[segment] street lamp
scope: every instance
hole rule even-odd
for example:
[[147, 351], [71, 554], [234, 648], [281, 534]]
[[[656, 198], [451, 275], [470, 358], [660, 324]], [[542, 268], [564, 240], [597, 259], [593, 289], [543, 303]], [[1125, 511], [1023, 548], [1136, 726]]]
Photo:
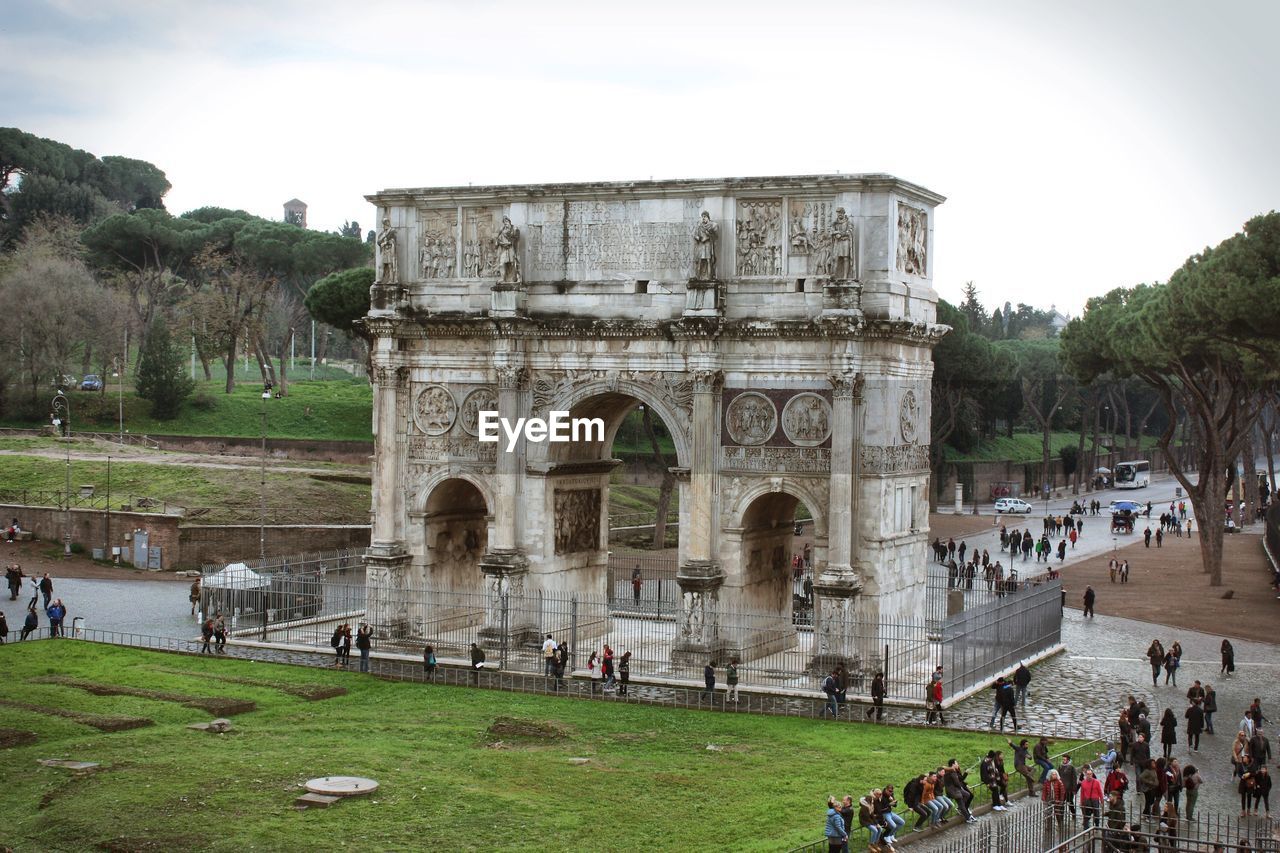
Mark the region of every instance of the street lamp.
[[64, 510], [64, 558], [70, 557], [71, 550], [70, 492], [71, 486], [71, 467], [70, 456], [71, 420], [69, 400], [64, 391], [60, 388], [52, 401], [53, 414], [52, 419], [53, 425], [61, 430], [66, 443]]
[[261, 397], [262, 401], [261, 414], [262, 426], [261, 433], [262, 443], [260, 481], [260, 560], [265, 560], [265, 530], [266, 508], [266, 470], [267, 448], [267, 402], [271, 397], [271, 386], [268, 382], [264, 387]]

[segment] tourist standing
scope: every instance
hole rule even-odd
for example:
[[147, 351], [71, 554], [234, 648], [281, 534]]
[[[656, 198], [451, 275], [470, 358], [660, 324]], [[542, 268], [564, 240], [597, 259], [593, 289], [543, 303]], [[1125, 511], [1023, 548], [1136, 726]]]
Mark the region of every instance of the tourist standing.
[[342, 648], [343, 666], [349, 665], [353, 637], [351, 627], [349, 623], [343, 624]]
[[827, 803], [827, 813], [824, 834], [828, 842], [829, 853], [842, 853], [848, 836], [835, 796], [829, 796]]
[[1182, 768], [1183, 780], [1183, 788], [1186, 794], [1185, 818], [1189, 821], [1194, 819], [1194, 810], [1199, 794], [1199, 787], [1204, 782], [1196, 767], [1189, 763]]
[[590, 691], [593, 696], [597, 692], [597, 669], [599, 658], [599, 653], [593, 649], [587, 663], [588, 667], [590, 683]]
[[716, 680], [716, 675], [715, 671], [716, 665], [714, 660], [710, 660], [704, 668], [704, 690], [702, 694], [703, 698], [714, 700], [714, 695]]
[[628, 651], [621, 656], [618, 666], [618, 670], [620, 681], [618, 690], [619, 694], [624, 696], [628, 694], [628, 689], [630, 670], [630, 661], [632, 653]]
[[483, 668], [486, 658], [484, 651], [473, 641], [470, 646], [471, 674], [472, 686], [478, 686], [478, 676], [481, 669]]
[[557, 645], [552, 635], [548, 632], [542, 644], [542, 653], [544, 657], [544, 675], [550, 677], [555, 675]]
[[428, 681], [434, 681], [435, 674], [438, 664], [433, 646], [428, 643], [424, 649], [423, 656], [424, 672]]
[[1161, 741], [1163, 749], [1163, 755], [1166, 759], [1172, 756], [1172, 748], [1177, 742], [1176, 736], [1177, 724], [1176, 718], [1171, 708], [1166, 708], [1159, 723], [1161, 730]]
[[1217, 710], [1216, 693], [1211, 685], [1206, 685], [1203, 706], [1205, 728], [1204, 732], [1210, 735], [1216, 734], [1213, 727], [1213, 715]]
[[603, 647], [603, 655], [601, 663], [601, 670], [603, 678], [602, 692], [608, 691], [612, 687], [616, 688], [616, 679], [614, 669], [614, 653], [609, 644], [605, 643]]
[[1190, 752], [1198, 751], [1200, 735], [1204, 727], [1204, 712], [1202, 708], [1200, 699], [1195, 699], [1184, 713], [1187, 724], [1188, 747]]
[[0, 612], [0, 644], [6, 643], [9, 630], [6, 617], [3, 612]]
[[[821, 716], [825, 717], [829, 709], [833, 719], [837, 718], [839, 713], [839, 703], [838, 670], [834, 670], [825, 677], [820, 688], [827, 698], [827, 702], [823, 709]], [[930, 723], [933, 715], [930, 713]]]
[[205, 654], [210, 653], [210, 645], [214, 635], [213, 619], [210, 618], [205, 620], [201, 627], [201, 635], [203, 643], [200, 653]]
[[1272, 784], [1267, 767], [1261, 766], [1254, 775], [1254, 796], [1252, 806], [1252, 813], [1258, 816], [1258, 806], [1260, 802], [1265, 812], [1265, 817], [1269, 818], [1269, 794]]
[[1079, 776], [1076, 768], [1072, 762], [1070, 754], [1063, 754], [1061, 763], [1057, 770], [1064, 787], [1065, 796], [1064, 801], [1074, 820], [1076, 814], [1075, 798], [1079, 787]]
[[342, 665], [342, 651], [341, 647], [343, 635], [343, 626], [339, 625], [335, 628], [331, 638], [331, 646], [335, 652], [334, 668], [338, 667]]
[[367, 622], [362, 622], [357, 631], [356, 641], [356, 645], [360, 655], [360, 671], [366, 673], [370, 671], [370, 663], [372, 628]]
[[641, 602], [642, 579], [640, 567], [637, 565], [633, 570], [631, 578], [631, 583], [633, 590], [633, 597], [634, 605], [637, 609]]
[[1144, 815], [1155, 816], [1160, 784], [1155, 760], [1149, 760], [1138, 775], [1137, 784], [1137, 791], [1144, 797], [1142, 811]]
[[556, 667], [556, 690], [564, 689], [566, 686], [564, 678], [568, 666], [569, 652], [567, 644], [563, 643], [559, 645]]
[[46, 609], [49, 607], [53, 590], [53, 583], [47, 571], [39, 581], [38, 588], [43, 597], [43, 603]]
[[1029, 685], [1032, 679], [1031, 672], [1024, 662], [1020, 662], [1018, 667], [1013, 676], [1013, 682], [1015, 686], [1017, 703], [1022, 707], [1025, 713], [1025, 704]]
[[1094, 614], [1094, 606], [1096, 595], [1092, 587], [1088, 585], [1083, 596], [1083, 605], [1084, 603], [1083, 613], [1084, 617], [1093, 618]]
[[221, 613], [218, 613], [215, 618], [214, 627], [215, 648], [218, 654], [225, 654], [225, 648], [228, 637], [228, 633], [225, 619]]
[[738, 667], [738, 658], [732, 658], [726, 672], [726, 683], [728, 688], [727, 701], [738, 702], [738, 686], [739, 682]]
[[1223, 639], [1221, 646], [1221, 673], [1229, 676], [1233, 673], [1235, 668], [1234, 661], [1234, 650], [1232, 645], [1227, 639]]
[[1092, 769], [1086, 765], [1083, 771], [1083, 777], [1080, 782], [1080, 794], [1082, 815], [1085, 829], [1089, 829], [1094, 824], [1101, 826], [1101, 810], [1103, 799], [1103, 791], [1101, 782], [1097, 779]]
[[63, 621], [66, 613], [66, 609], [61, 600], [57, 599], [45, 609], [50, 622], [50, 638], [58, 638], [62, 636]]
[[27, 639], [30, 634], [38, 629], [38, 618], [34, 604], [30, 604], [28, 609], [20, 636], [20, 641]]

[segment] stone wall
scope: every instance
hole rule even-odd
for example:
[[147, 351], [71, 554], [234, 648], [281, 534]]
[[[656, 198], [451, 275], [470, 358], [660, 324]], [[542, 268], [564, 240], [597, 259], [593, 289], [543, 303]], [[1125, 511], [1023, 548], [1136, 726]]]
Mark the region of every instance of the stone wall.
[[[150, 547], [161, 547], [162, 569], [197, 568], [206, 562], [226, 562], [259, 556], [259, 525], [183, 525], [179, 516], [130, 512], [111, 512], [109, 518], [103, 510], [72, 509], [70, 513], [72, 541], [90, 551], [95, 548], [132, 547], [134, 531], [147, 530]], [[369, 525], [284, 525], [265, 527], [266, 554], [270, 556], [366, 547], [369, 543]], [[22, 529], [32, 531], [35, 538], [57, 544], [63, 542], [67, 514], [59, 508], [1, 504], [0, 516], [6, 523], [16, 516]]]
[[[271, 457], [295, 460], [318, 461], [365, 465], [373, 454], [373, 441], [302, 440], [267, 438], [267, 452]], [[151, 436], [165, 450], [245, 456], [259, 456], [262, 448], [262, 438], [210, 436], [161, 436]]]

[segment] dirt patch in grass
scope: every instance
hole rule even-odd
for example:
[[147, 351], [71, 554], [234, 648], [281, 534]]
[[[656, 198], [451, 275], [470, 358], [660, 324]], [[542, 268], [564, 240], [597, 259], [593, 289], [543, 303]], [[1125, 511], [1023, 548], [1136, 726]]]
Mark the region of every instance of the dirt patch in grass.
[[177, 693], [122, 686], [82, 680], [64, 676], [53, 675], [28, 679], [34, 683], [54, 684], [80, 689], [95, 695], [106, 696], [123, 695], [179, 703], [185, 706], [203, 710], [216, 717], [225, 717], [256, 710], [256, 705], [253, 701], [233, 698], [213, 697], [195, 697]]
[[47, 707], [8, 699], [0, 699], [0, 705], [3, 705], [46, 715], [62, 717], [97, 729], [104, 732], [117, 732], [154, 725], [150, 718], [100, 715]]
[[317, 701], [346, 695], [348, 691], [344, 687], [316, 684], [303, 684], [299, 685], [274, 682], [263, 679], [196, 673], [184, 670], [158, 667], [151, 667], [156, 671], [171, 674], [245, 685], [274, 689], [308, 701]]
[[93, 849], [107, 853], [159, 853], [163, 851], [203, 849], [206, 845], [204, 840], [189, 836], [167, 836], [163, 839], [119, 837], [96, 842]]
[[0, 728], [0, 749], [5, 749], [28, 745], [38, 740], [36, 733], [27, 731], [5, 728]]
[[499, 716], [486, 730], [488, 735], [493, 738], [503, 740], [547, 741], [561, 740], [573, 734], [571, 728], [556, 721], [548, 721], [527, 720], [504, 716]]

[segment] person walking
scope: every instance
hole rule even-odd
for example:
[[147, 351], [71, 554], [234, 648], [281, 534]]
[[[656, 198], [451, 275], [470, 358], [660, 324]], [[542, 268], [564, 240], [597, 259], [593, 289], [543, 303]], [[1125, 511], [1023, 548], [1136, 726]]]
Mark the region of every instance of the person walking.
[[343, 625], [338, 625], [334, 630], [331, 639], [331, 646], [335, 652], [334, 668], [342, 666], [342, 653]]
[[37, 631], [38, 627], [38, 618], [34, 604], [30, 604], [24, 620], [23, 628], [20, 635], [20, 641], [26, 640], [31, 633]]
[[1194, 699], [1184, 713], [1184, 717], [1187, 721], [1186, 726], [1189, 752], [1194, 752], [1198, 751], [1200, 735], [1204, 727], [1204, 713], [1200, 699]]
[[1261, 803], [1265, 812], [1264, 817], [1269, 818], [1269, 793], [1273, 784], [1266, 766], [1262, 766], [1254, 773], [1254, 788], [1252, 808], [1252, 812], [1255, 816], [1259, 814], [1257, 806]]
[[1229, 676], [1233, 673], [1235, 668], [1234, 659], [1234, 650], [1232, 645], [1227, 639], [1223, 639], [1221, 646], [1221, 673], [1225, 675]]
[[343, 666], [349, 665], [350, 659], [350, 655], [352, 644], [352, 631], [350, 623], [343, 624], [342, 649]]
[[1146, 653], [1148, 659], [1151, 667], [1153, 686], [1158, 686], [1158, 681], [1161, 668], [1165, 658], [1165, 651], [1159, 640], [1155, 638], [1150, 645]]
[[428, 681], [434, 681], [436, 671], [438, 664], [433, 645], [428, 644], [424, 647], [423, 658], [424, 672]]
[[1032, 679], [1031, 672], [1024, 662], [1020, 662], [1018, 667], [1013, 676], [1013, 682], [1015, 686], [1017, 704], [1025, 710], [1025, 706], [1028, 688]]
[[870, 720], [873, 716], [876, 722], [882, 721], [883, 715], [883, 706], [886, 693], [884, 673], [878, 671], [875, 675], [870, 689], [873, 705], [866, 712], [866, 718]]
[[1155, 760], [1149, 760], [1138, 775], [1137, 784], [1137, 792], [1144, 797], [1142, 811], [1143, 815], [1155, 816], [1159, 793], [1160, 781], [1157, 773]]
[[1018, 730], [1016, 691], [1013, 685], [1002, 681], [996, 692], [996, 701], [1000, 711], [1000, 731], [1004, 730], [1006, 715], [1012, 716], [1013, 730], [1016, 734]]
[[1083, 596], [1083, 616], [1087, 618], [1093, 618], [1094, 614], [1094, 606], [1096, 594], [1091, 586], [1087, 586], [1086, 590]]
[[1072, 763], [1070, 753], [1063, 755], [1061, 763], [1057, 770], [1059, 777], [1063, 784], [1065, 794], [1064, 802], [1074, 821], [1077, 814], [1075, 800], [1079, 787], [1079, 776], [1076, 766]]
[[1102, 784], [1097, 778], [1092, 768], [1086, 765], [1084, 769], [1079, 789], [1084, 829], [1089, 829], [1093, 825], [1101, 826], [1101, 813], [1103, 798], [1103, 791]]
[[839, 667], [827, 675], [823, 680], [820, 686], [822, 691], [826, 697], [826, 702], [820, 716], [825, 717], [828, 709], [833, 719], [838, 718], [840, 701], [839, 696]]
[[1171, 708], [1166, 708], [1159, 723], [1161, 730], [1161, 741], [1163, 749], [1163, 755], [1166, 759], [1172, 757], [1172, 748], [1177, 742], [1176, 736], [1177, 726], [1177, 720]]
[[614, 668], [614, 653], [608, 642], [603, 645], [603, 654], [601, 662], [601, 670], [603, 678], [602, 692], [607, 692], [611, 687], [616, 689], [616, 678]]
[[1183, 787], [1186, 797], [1185, 819], [1191, 822], [1194, 818], [1194, 810], [1199, 794], [1199, 789], [1203, 780], [1194, 764], [1189, 763], [1182, 768], [1183, 782]]
[[371, 641], [372, 635], [372, 627], [366, 622], [362, 622], [357, 632], [356, 640], [356, 645], [360, 655], [360, 671], [367, 673], [370, 671]]
[[478, 678], [480, 670], [483, 668], [486, 658], [484, 651], [474, 641], [470, 645], [471, 675], [471, 682], [473, 686], [478, 686]]
[[[623, 653], [618, 663], [619, 684], [618, 691], [619, 695], [624, 696], [628, 694], [631, 652], [629, 651]], [[736, 686], [735, 688], [735, 702], [736, 700]]]
[[1255, 725], [1253, 734], [1248, 743], [1248, 752], [1251, 769], [1255, 772], [1266, 765], [1271, 759], [1272, 755], [1269, 741], [1260, 726]]
[[710, 660], [704, 668], [704, 690], [702, 693], [702, 697], [713, 701], [716, 682], [716, 676], [715, 669], [716, 665], [714, 660]]
[[597, 692], [599, 653], [593, 649], [587, 663], [590, 683], [590, 692], [592, 696]]
[[1169, 685], [1171, 679], [1173, 686], [1177, 687], [1176, 673], [1180, 665], [1180, 659], [1182, 654], [1180, 644], [1175, 641], [1166, 653], [1163, 663], [1165, 671], [1165, 684]]
[[1211, 685], [1206, 685], [1203, 703], [1203, 708], [1205, 728], [1204, 732], [1210, 735], [1216, 734], [1213, 727], [1213, 716], [1217, 710], [1216, 693]]
[[932, 721], [935, 712], [940, 725], [947, 725], [943, 713], [943, 693], [942, 680], [935, 678], [930, 682], [930, 697], [931, 701], [930, 710], [928, 716], [928, 723]]
[[210, 653], [210, 647], [214, 634], [213, 619], [210, 618], [205, 620], [201, 627], [201, 635], [203, 644], [200, 650], [201, 655]]
[[38, 587], [39, 591], [43, 597], [43, 603], [46, 610], [49, 606], [51, 601], [53, 589], [53, 583], [47, 571], [39, 582]]
[[215, 651], [219, 654], [225, 654], [225, 649], [228, 637], [228, 633], [225, 619], [220, 612], [215, 616], [214, 627]]
[[1051, 806], [1051, 811], [1046, 814], [1046, 821], [1051, 814], [1056, 823], [1062, 823], [1065, 817], [1066, 789], [1058, 771], [1052, 769], [1046, 776], [1041, 785], [1041, 799], [1047, 805]]

